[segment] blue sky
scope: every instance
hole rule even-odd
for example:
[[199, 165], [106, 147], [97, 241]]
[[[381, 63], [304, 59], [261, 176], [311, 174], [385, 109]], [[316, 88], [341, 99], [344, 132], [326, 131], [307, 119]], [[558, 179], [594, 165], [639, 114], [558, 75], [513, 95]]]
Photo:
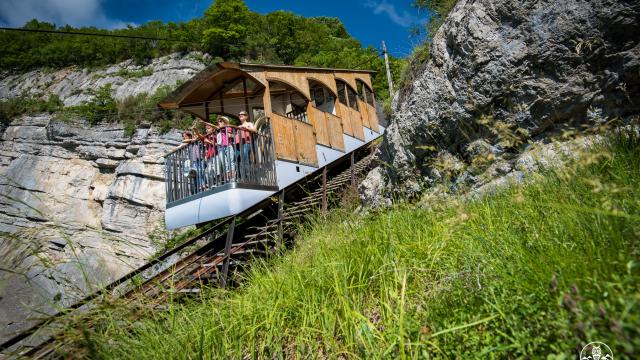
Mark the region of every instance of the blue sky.
[[[152, 20], [173, 21], [184, 21], [196, 17], [201, 17], [205, 9], [212, 4], [212, 0], [0, 0], [0, 25], [16, 27], [33, 18], [53, 22], [57, 25], [69, 24], [75, 26], [95, 26], [103, 28], [114, 28], [126, 26], [126, 24], [139, 24]], [[408, 55], [412, 48], [418, 43], [419, 39], [409, 37], [409, 31], [412, 26], [425, 22], [426, 14], [411, 7], [412, 0], [326, 0], [318, 1], [286, 0], [244, 0], [251, 10], [264, 13], [276, 10], [286, 10], [305, 16], [326, 16], [339, 17], [345, 25], [349, 33], [362, 42], [364, 46], [370, 45], [380, 49], [380, 41], [384, 39], [391, 54], [400, 57]]]

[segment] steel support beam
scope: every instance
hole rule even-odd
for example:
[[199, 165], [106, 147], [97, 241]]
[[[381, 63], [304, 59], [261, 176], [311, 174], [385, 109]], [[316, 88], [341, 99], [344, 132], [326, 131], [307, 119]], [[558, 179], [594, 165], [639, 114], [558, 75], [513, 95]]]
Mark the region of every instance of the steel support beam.
[[327, 201], [327, 170], [326, 165], [323, 169], [322, 174], [322, 214], [326, 214], [328, 206]]
[[279, 256], [284, 252], [283, 225], [284, 212], [283, 210], [285, 197], [284, 196], [285, 194], [284, 189], [280, 191], [278, 205], [278, 230], [277, 249]]
[[225, 288], [227, 284], [230, 259], [230, 255], [231, 247], [233, 241], [236, 219], [235, 215], [231, 221], [227, 233], [225, 247], [224, 256], [224, 260], [222, 272], [222, 276], [220, 278], [220, 287]]
[[356, 188], [355, 175], [355, 165], [354, 152], [352, 152], [350, 156], [350, 170], [351, 182], [351, 186], [354, 190]]

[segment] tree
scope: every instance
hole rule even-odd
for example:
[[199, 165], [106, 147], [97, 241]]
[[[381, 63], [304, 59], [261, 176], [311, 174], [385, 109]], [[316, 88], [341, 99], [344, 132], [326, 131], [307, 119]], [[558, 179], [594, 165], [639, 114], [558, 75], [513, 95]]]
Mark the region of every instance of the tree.
[[214, 55], [220, 56], [225, 59], [238, 59], [244, 55], [244, 50], [248, 32], [248, 23], [251, 13], [243, 0], [216, 0], [205, 12], [203, 21], [205, 29], [202, 34], [202, 45], [204, 50], [209, 52]]

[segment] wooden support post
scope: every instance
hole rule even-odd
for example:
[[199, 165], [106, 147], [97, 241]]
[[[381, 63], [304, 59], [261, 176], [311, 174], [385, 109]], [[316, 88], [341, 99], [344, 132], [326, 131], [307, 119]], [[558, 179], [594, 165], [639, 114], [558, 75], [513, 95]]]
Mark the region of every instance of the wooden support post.
[[323, 169], [322, 176], [322, 212], [324, 216], [327, 212], [327, 206], [328, 208], [327, 200], [327, 170], [326, 165]]
[[355, 175], [355, 165], [354, 152], [352, 152], [350, 156], [350, 163], [351, 161], [350, 168], [351, 182], [351, 186], [354, 190], [356, 188]]
[[278, 228], [277, 251], [280, 256], [284, 252], [283, 226], [283, 217], [284, 195], [285, 195], [284, 190], [281, 190], [279, 195], [278, 210]]
[[243, 95], [244, 99], [245, 111], [246, 111], [248, 116], [248, 120], [251, 121], [250, 115], [249, 114], [249, 110], [248, 95], [246, 78], [244, 78], [242, 79], [243, 87]]
[[228, 228], [225, 246], [223, 267], [221, 276], [219, 277], [220, 281], [220, 287], [225, 288], [227, 284], [228, 273], [230, 260], [230, 255], [231, 247], [233, 240], [234, 233], [235, 227], [236, 217], [234, 216], [231, 221]]

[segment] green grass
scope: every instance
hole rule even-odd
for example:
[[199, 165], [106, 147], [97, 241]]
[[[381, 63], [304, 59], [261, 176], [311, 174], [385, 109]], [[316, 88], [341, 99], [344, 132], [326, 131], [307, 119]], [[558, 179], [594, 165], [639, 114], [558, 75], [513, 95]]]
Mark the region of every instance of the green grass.
[[237, 358], [340, 358], [575, 358], [576, 351], [590, 341], [603, 341], [611, 347], [616, 358], [637, 357], [640, 347], [640, 318], [638, 309], [640, 276], [639, 248], [640, 228], [640, 146], [637, 139], [619, 138], [612, 147], [597, 149], [593, 154], [558, 171], [549, 170], [525, 186], [509, 188], [500, 194], [467, 203], [455, 198], [421, 209], [407, 205], [361, 217], [340, 209], [332, 212], [327, 219], [316, 219], [299, 240], [297, 247], [283, 257], [255, 263], [240, 289], [212, 290], [193, 302], [172, 303], [165, 312], [150, 313], [137, 322], [126, 323], [107, 311], [96, 330], [85, 331], [74, 354], [102, 358], [148, 359]]

